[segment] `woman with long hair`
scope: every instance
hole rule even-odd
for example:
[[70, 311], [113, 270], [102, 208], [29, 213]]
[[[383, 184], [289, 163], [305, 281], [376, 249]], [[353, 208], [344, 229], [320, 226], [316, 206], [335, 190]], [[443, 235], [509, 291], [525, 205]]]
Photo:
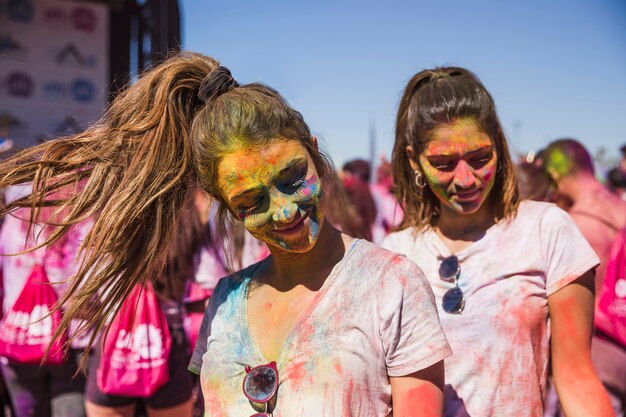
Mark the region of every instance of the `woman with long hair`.
[[[269, 245], [271, 256], [221, 280], [213, 291], [189, 368], [200, 373], [207, 415], [338, 416], [388, 416], [440, 415], [444, 380], [443, 361], [451, 352], [439, 323], [432, 293], [421, 271], [405, 258], [344, 235], [324, 220], [325, 199], [336, 198], [336, 174], [301, 116], [275, 90], [260, 84], [238, 85], [228, 70], [206, 56], [187, 53], [170, 58], [144, 75], [114, 102], [102, 122], [81, 134], [37, 146], [0, 165], [0, 187], [33, 181], [33, 193], [6, 206], [5, 213], [21, 206], [59, 205], [70, 210], [47, 243], [53, 243], [73, 224], [94, 215], [94, 225], [84, 240], [84, 262], [64, 300], [68, 305], [60, 331], [67, 327], [69, 319], [96, 294], [103, 294], [101, 306], [89, 306], [91, 323], [99, 330], [136, 283], [161, 274], [187, 192], [196, 183], [219, 203], [220, 234], [226, 236], [231, 220], [240, 221], [251, 234]], [[86, 179], [84, 190], [68, 198], [50, 202], [45, 198], [52, 190]]]
[[443, 67], [419, 72], [408, 82], [399, 106], [392, 162], [398, 197], [406, 211], [400, 230], [386, 237], [383, 247], [405, 254], [425, 271], [434, 292], [442, 324], [455, 354], [446, 363], [445, 416], [543, 416], [543, 398], [550, 361], [557, 390], [567, 416], [611, 416], [612, 412], [606, 394], [593, 369], [589, 348], [592, 326], [594, 297], [593, 284], [597, 257], [566, 213], [552, 204], [519, 200], [515, 180], [514, 169], [492, 97], [475, 75], [463, 68]]

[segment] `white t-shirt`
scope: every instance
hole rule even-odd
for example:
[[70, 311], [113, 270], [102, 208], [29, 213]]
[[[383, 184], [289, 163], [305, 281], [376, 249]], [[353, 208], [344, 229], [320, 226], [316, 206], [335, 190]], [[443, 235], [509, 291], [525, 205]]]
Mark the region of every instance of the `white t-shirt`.
[[[342, 260], [334, 268], [310, 306], [303, 306], [303, 314], [286, 340], [277, 362], [279, 377], [279, 387], [273, 417], [338, 417], [384, 417], [391, 412], [391, 392], [389, 376], [404, 376], [428, 367], [449, 356], [451, 352], [439, 322], [432, 292], [422, 272], [406, 258], [381, 249], [363, 240], [355, 240]], [[200, 374], [207, 416], [249, 416], [255, 410], [242, 392], [245, 365], [253, 367], [269, 362], [252, 343], [247, 324], [247, 292], [251, 277], [259, 264], [257, 263], [220, 281], [210, 300], [189, 369]]]
[[502, 221], [489, 228], [482, 238], [456, 254], [460, 261], [461, 271], [458, 283], [465, 296], [466, 302], [463, 314], [450, 314], [443, 311], [441, 301], [445, 292], [455, 285], [439, 279], [440, 260], [452, 254], [431, 228], [417, 235], [412, 228], [388, 235], [382, 246], [405, 255], [421, 267], [430, 281], [440, 313], [441, 321], [453, 351], [453, 356], [446, 361], [445, 416], [470, 416], [474, 417], [505, 416], [543, 416], [543, 396], [547, 377], [549, 350], [548, 297], [597, 265], [599, 260], [568, 214], [552, 204], [527, 201], [521, 203], [516, 217], [510, 221]]

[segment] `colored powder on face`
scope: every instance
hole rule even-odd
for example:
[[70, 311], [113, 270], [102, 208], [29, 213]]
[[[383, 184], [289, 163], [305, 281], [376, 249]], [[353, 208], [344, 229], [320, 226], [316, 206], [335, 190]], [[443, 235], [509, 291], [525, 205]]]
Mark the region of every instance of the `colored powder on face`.
[[[263, 148], [241, 149], [225, 156], [219, 166], [220, 187], [226, 200], [232, 202], [233, 208], [248, 231], [257, 238], [269, 244], [286, 250], [301, 251], [311, 247], [316, 242], [323, 217], [320, 201], [322, 193], [321, 182], [317, 175], [314, 164], [304, 147], [297, 141], [279, 141]], [[287, 224], [298, 218], [298, 214], [305, 217], [306, 236], [286, 237], [276, 232], [282, 225]], [[299, 177], [301, 172], [304, 178]]]
[[[478, 209], [487, 198], [495, 181], [495, 175], [497, 167], [497, 158], [492, 141], [475, 123], [469, 120], [459, 120], [435, 129], [429, 142], [419, 158], [420, 165], [427, 181], [429, 187], [436, 197], [447, 206], [458, 212], [472, 212]], [[474, 204], [464, 204], [456, 200], [454, 196], [458, 190], [470, 190], [477, 187], [480, 191], [480, 196]], [[480, 153], [482, 149], [491, 149], [491, 154]]]

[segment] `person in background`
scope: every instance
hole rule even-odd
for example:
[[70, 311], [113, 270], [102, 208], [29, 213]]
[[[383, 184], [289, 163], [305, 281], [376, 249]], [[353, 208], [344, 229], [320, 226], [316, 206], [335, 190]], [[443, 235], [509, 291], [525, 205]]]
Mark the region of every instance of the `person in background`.
[[[43, 266], [55, 292], [59, 298], [71, 288], [71, 277], [78, 271], [80, 246], [91, 224], [88, 220], [74, 226], [52, 245], [23, 253], [22, 251], [35, 248], [52, 233], [52, 228], [46, 226], [46, 222], [54, 222], [56, 217], [54, 208], [45, 207], [40, 214], [40, 221], [36, 224], [30, 224], [30, 209], [22, 208], [5, 217], [0, 232], [0, 265], [4, 290], [3, 299], [3, 316], [11, 309], [22, 291], [35, 265]], [[85, 417], [84, 399], [85, 383], [85, 375], [77, 371], [87, 343], [87, 339], [79, 338], [74, 340], [63, 363], [55, 364], [24, 363], [14, 359], [0, 358], [0, 368], [10, 396], [15, 417]], [[16, 193], [23, 192], [25, 187], [21, 187]]]
[[568, 215], [553, 204], [519, 200], [513, 164], [492, 97], [477, 77], [465, 68], [442, 67], [422, 71], [413, 76], [406, 87], [399, 106], [392, 162], [397, 195], [405, 214], [401, 230], [390, 234], [383, 243], [383, 247], [406, 255], [424, 270], [435, 294], [441, 321], [454, 353], [446, 363], [445, 416], [542, 416], [549, 362], [552, 366], [556, 386], [567, 416], [613, 416], [607, 395], [592, 366], [589, 345], [592, 330], [594, 269], [598, 263], [598, 258]]
[[364, 183], [369, 184], [371, 180], [371, 170], [370, 163], [362, 159], [355, 159], [347, 162], [343, 165], [342, 170], [344, 173], [348, 173], [357, 178]]
[[[18, 121], [6, 113], [0, 114], [0, 161], [12, 156], [18, 150], [13, 140], [8, 137], [11, 126]], [[0, 372], [0, 416], [5, 417], [9, 417], [15, 415], [12, 406], [9, 393]], [[12, 200], [17, 197], [11, 194], [10, 190], [17, 187], [9, 187], [9, 189], [0, 190], [0, 206], [4, 206], [7, 202]], [[0, 270], [0, 302], [4, 301], [4, 280]], [[0, 228], [4, 219], [0, 219]], [[22, 189], [30, 189], [22, 185]]]
[[[440, 416], [442, 408], [444, 359], [452, 354], [438, 319], [433, 294], [421, 270], [404, 257], [343, 234], [324, 220], [325, 201], [335, 199], [336, 174], [300, 113], [291, 108], [275, 90], [258, 83], [239, 85], [228, 70], [209, 57], [190, 52], [173, 56], [147, 72], [115, 99], [103, 120], [78, 135], [44, 143], [0, 165], [0, 188], [36, 179], [32, 194], [5, 207], [3, 214], [22, 206], [40, 207], [47, 190], [88, 178], [84, 190], [58, 203], [70, 211], [56, 229], [60, 234], [88, 213], [95, 216], [94, 225], [85, 239], [86, 256], [75, 281], [87, 283], [70, 289], [61, 332], [79, 308], [88, 305], [90, 323], [100, 330], [115, 307], [137, 284], [159, 276], [190, 188], [198, 185], [218, 203], [219, 236], [226, 236], [233, 221], [238, 221], [254, 236], [269, 245], [271, 256], [219, 281], [211, 296], [189, 369], [200, 374], [207, 416], [267, 415], [280, 416], [370, 416], [374, 417]], [[89, 306], [90, 298], [103, 292], [101, 305]]]
[[607, 184], [608, 188], [622, 200], [626, 200], [626, 170], [623, 170], [620, 166], [612, 168], [607, 175]]
[[403, 211], [394, 194], [394, 184], [392, 168], [390, 163], [386, 158], [382, 157], [379, 165], [376, 171], [376, 179], [371, 185], [371, 190], [377, 205], [377, 216], [373, 233], [373, 240], [375, 244], [380, 244], [386, 236], [394, 229], [401, 224], [403, 216]]
[[338, 210], [349, 210], [350, 214], [346, 217], [343, 232], [353, 237], [360, 238], [372, 241], [372, 237], [374, 225], [377, 215], [376, 205], [370, 190], [369, 184], [365, 182], [359, 177], [347, 172], [340, 177], [350, 206], [347, 208], [338, 206]]
[[205, 208], [199, 201], [200, 190], [192, 186], [181, 209], [183, 214], [178, 219], [174, 233], [168, 243], [163, 271], [152, 280], [154, 290], [166, 319], [172, 343], [168, 359], [168, 381], [147, 398], [130, 395], [114, 395], [104, 392], [98, 382], [97, 376], [102, 358], [102, 343], [97, 343], [94, 347], [87, 363], [86, 408], [88, 417], [134, 417], [138, 409], [144, 410], [147, 417], [191, 417], [194, 403], [192, 395], [193, 383], [192, 375], [186, 369], [192, 349], [184, 327], [186, 292], [196, 276], [199, 265], [198, 258], [211, 239], [201, 210]]
[[[375, 209], [376, 215], [373, 221], [364, 220], [371, 225], [371, 236], [368, 240], [372, 241], [376, 244], [380, 244], [386, 235], [395, 227], [399, 225], [402, 219], [402, 210], [393, 193], [393, 177], [390, 164], [385, 158], [381, 158], [381, 162], [376, 171], [376, 180], [371, 184], [370, 163], [364, 160], [358, 159], [352, 160], [344, 164], [343, 169], [343, 173], [348, 173], [369, 185], [369, 190], [375, 204]], [[369, 206], [365, 200], [369, 200], [369, 197], [365, 197], [356, 200], [363, 201], [362, 206]], [[362, 208], [361, 212], [369, 211]], [[368, 215], [361, 216], [368, 219]], [[349, 188], [347, 193], [350, 194]], [[359, 236], [366, 236], [362, 234]]]
[[520, 200], [526, 199], [530, 200], [548, 202], [554, 202], [555, 196], [555, 185], [548, 176], [544, 173], [543, 169], [535, 164], [526, 162], [521, 162], [515, 165], [515, 176], [519, 193]]
[[[592, 158], [583, 145], [575, 139], [566, 138], [553, 141], [544, 151], [543, 166], [545, 171], [557, 185], [557, 192], [574, 202], [568, 211], [587, 240], [599, 256], [601, 263], [597, 270], [595, 290], [596, 295], [600, 295], [613, 241], [626, 225], [626, 203], [600, 183], [595, 176]], [[596, 327], [592, 340], [592, 357], [597, 373], [607, 389], [616, 415], [620, 417], [626, 413], [626, 347]]]

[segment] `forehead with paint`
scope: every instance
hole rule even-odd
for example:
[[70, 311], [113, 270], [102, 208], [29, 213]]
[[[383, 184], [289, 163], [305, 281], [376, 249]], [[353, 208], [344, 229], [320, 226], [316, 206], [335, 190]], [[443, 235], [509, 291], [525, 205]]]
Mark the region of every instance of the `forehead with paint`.
[[419, 164], [433, 193], [447, 206], [460, 213], [472, 213], [478, 210], [487, 198], [495, 181], [495, 177], [497, 166], [497, 156], [492, 139], [471, 119], [459, 119], [449, 124], [443, 125], [433, 130], [429, 139], [419, 157]]
[[322, 193], [321, 182], [312, 159], [304, 146], [297, 140], [278, 139], [261, 146], [241, 147], [229, 153], [222, 158], [218, 166], [218, 182], [220, 191], [230, 210], [240, 219], [251, 234], [269, 244], [288, 251], [301, 252], [310, 249], [316, 242], [323, 217], [320, 201]]
[[493, 142], [489, 136], [480, 128], [476, 122], [471, 119], [458, 119], [450, 123], [437, 126], [431, 133], [423, 148], [422, 156], [446, 156], [455, 157], [464, 156], [464, 154], [481, 148], [488, 148], [493, 149]]

